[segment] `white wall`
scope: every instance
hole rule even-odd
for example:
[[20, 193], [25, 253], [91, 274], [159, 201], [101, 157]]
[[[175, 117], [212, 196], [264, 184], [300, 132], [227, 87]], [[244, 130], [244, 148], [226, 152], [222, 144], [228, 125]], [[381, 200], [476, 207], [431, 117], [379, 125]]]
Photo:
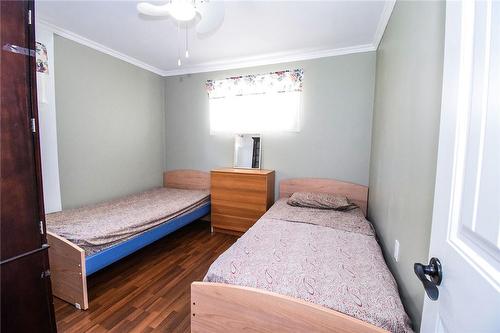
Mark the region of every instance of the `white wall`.
[[47, 29], [42, 25], [38, 24], [36, 30], [36, 41], [46, 45], [48, 56], [49, 74], [37, 73], [37, 90], [39, 121], [39, 126], [42, 166], [43, 192], [44, 196], [45, 212], [49, 213], [62, 210], [59, 175], [57, 135], [54, 75], [54, 40], [53, 33]]

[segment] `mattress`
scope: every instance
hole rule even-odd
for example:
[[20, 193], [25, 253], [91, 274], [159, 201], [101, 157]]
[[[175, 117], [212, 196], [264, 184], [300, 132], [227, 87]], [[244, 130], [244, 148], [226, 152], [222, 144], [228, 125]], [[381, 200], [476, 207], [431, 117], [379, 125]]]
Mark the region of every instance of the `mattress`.
[[131, 238], [139, 234], [182, 215], [187, 214], [209, 203], [209, 191], [167, 188], [163, 187], [154, 189], [124, 197], [114, 200], [75, 209], [71, 209], [46, 215], [47, 230], [65, 238], [84, 249], [86, 257]]
[[411, 323], [400, 300], [396, 283], [386, 264], [370, 223], [364, 217], [360, 209], [345, 212], [287, 206], [286, 199], [281, 199], [230, 248], [219, 257], [210, 267], [203, 281], [225, 283], [263, 289], [314, 303], [349, 315], [393, 332], [412, 332]]

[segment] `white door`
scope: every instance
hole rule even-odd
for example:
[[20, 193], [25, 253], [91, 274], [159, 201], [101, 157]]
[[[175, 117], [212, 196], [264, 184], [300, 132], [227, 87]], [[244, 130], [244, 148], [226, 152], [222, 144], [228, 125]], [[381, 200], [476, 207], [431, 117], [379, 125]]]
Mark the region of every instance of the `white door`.
[[500, 1], [448, 1], [446, 7], [445, 55], [444, 62], [442, 112], [441, 117], [433, 219], [429, 257], [437, 257], [441, 260], [443, 274], [437, 301], [433, 301], [426, 297], [421, 328], [421, 332], [500, 332], [500, 111]]

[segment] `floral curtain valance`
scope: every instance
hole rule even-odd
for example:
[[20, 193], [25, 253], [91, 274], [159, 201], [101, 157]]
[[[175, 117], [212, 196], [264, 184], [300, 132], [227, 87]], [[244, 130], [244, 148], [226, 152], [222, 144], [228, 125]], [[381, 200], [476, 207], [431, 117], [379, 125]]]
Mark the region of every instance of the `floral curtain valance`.
[[221, 98], [233, 96], [240, 96], [256, 94], [275, 93], [298, 91], [302, 91], [303, 81], [303, 69], [296, 69], [292, 70], [279, 71], [266, 74], [252, 75], [233, 77], [221, 80], [207, 80], [206, 87], [209, 98]]

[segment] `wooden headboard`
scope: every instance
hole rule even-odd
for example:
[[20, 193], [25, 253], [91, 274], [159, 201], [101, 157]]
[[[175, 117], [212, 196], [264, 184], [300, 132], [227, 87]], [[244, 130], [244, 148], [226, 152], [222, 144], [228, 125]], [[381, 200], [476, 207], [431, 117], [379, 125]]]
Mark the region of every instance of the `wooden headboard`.
[[294, 179], [289, 179], [281, 180], [279, 187], [280, 198], [289, 197], [295, 192], [308, 192], [331, 193], [340, 195], [344, 195], [352, 202], [359, 206], [366, 216], [367, 211], [368, 187], [361, 185], [332, 179], [312, 178], [296, 178]]
[[163, 182], [163, 186], [167, 187], [183, 189], [202, 190], [210, 190], [210, 174], [207, 172], [196, 170], [186, 170], [180, 169], [176, 170], [168, 171], [164, 172]]

